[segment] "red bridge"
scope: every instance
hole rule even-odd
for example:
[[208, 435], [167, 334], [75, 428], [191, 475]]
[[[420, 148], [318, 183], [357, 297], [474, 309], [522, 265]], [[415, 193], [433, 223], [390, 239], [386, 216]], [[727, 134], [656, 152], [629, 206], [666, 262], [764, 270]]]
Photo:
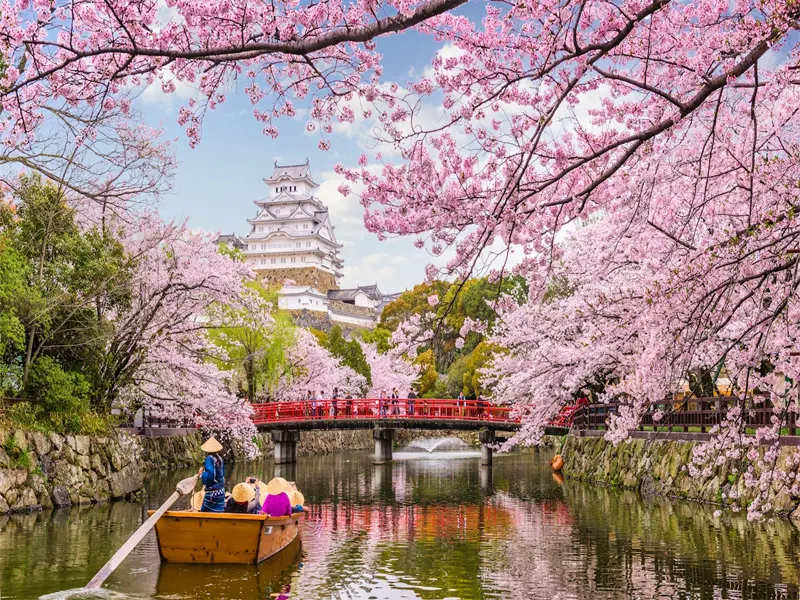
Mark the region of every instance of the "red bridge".
[[290, 402], [276, 402], [253, 404], [253, 422], [260, 429], [272, 431], [272, 440], [275, 446], [275, 463], [296, 462], [296, 446], [302, 430], [351, 429], [373, 429], [377, 462], [391, 461], [394, 429], [465, 430], [479, 430], [484, 464], [491, 464], [492, 445], [496, 442], [495, 431], [516, 431], [520, 425], [519, 419], [513, 416], [510, 408], [492, 405], [487, 401], [440, 399], [330, 399]]
[[333, 400], [258, 403], [251, 406], [254, 410], [253, 421], [259, 429], [336, 429], [386, 427], [398, 428], [474, 430], [484, 428], [517, 430], [520, 420], [511, 416], [511, 408], [492, 405], [485, 401], [441, 399], [339, 399]]

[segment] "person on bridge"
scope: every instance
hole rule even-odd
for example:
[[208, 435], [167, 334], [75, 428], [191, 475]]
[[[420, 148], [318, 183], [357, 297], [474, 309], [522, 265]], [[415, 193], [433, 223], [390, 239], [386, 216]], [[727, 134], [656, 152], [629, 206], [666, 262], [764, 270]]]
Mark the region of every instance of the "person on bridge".
[[459, 413], [461, 417], [465, 416], [466, 399], [463, 391], [458, 394], [457, 400], [457, 405], [459, 408]]
[[349, 391], [345, 397], [346, 401], [346, 405], [345, 412], [346, 416], [353, 416], [354, 413], [353, 408], [353, 399], [352, 395]]
[[414, 416], [414, 408], [416, 396], [416, 393], [413, 386], [408, 393], [407, 412], [408, 416]]
[[337, 413], [337, 408], [339, 393], [338, 387], [334, 387], [332, 395], [331, 413], [329, 414], [336, 419]]
[[212, 436], [200, 447], [207, 455], [203, 466], [197, 474], [201, 477], [205, 492], [200, 512], [223, 512], [225, 505], [225, 492], [224, 463], [218, 453], [222, 451], [223, 446]]
[[393, 388], [392, 394], [391, 395], [393, 408], [392, 412], [394, 416], [399, 416], [400, 412], [399, 405], [399, 392], [397, 388]]
[[386, 395], [386, 389], [381, 390], [378, 402], [379, 406], [379, 411], [380, 417], [386, 417], [387, 415], [388, 409]]

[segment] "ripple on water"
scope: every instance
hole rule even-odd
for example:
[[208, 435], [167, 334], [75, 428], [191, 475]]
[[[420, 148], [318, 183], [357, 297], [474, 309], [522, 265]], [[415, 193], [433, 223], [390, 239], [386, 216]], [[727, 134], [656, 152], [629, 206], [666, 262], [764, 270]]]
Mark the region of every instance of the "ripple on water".
[[[751, 524], [733, 515], [714, 520], [712, 508], [553, 479], [545, 454], [496, 456], [493, 470], [482, 468], [474, 457], [421, 452], [406, 459], [401, 451], [396, 462], [375, 468], [368, 453], [301, 458], [293, 475], [311, 507], [300, 544], [262, 565], [160, 565], [155, 536], [150, 535], [109, 579], [108, 588], [87, 598], [109, 600], [262, 600], [284, 591], [301, 600], [509, 599], [612, 600], [627, 598], [700, 598], [761, 599], [798, 598], [800, 535], [789, 523]], [[140, 524], [148, 508], [156, 506], [173, 490], [180, 473], [150, 479], [148, 501], [14, 516], [0, 520], [0, 591], [18, 600], [66, 600], [75, 594]], [[232, 481], [253, 473], [267, 480], [273, 472], [270, 463], [232, 466]]]

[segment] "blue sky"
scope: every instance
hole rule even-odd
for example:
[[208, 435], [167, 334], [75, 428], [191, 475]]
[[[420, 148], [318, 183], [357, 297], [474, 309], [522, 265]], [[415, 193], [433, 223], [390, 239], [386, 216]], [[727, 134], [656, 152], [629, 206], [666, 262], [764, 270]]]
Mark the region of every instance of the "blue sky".
[[[252, 115], [253, 107], [240, 86], [226, 95], [228, 100], [214, 111], [207, 113], [200, 144], [194, 149], [190, 148], [183, 131], [176, 123], [178, 109], [192, 93], [191, 89], [181, 86], [175, 94], [164, 95], [156, 84], [145, 90], [139, 101], [146, 118], [151, 124], [162, 126], [168, 139], [174, 139], [179, 166], [173, 192], [162, 200], [162, 212], [166, 217], [187, 218], [191, 227], [212, 231], [247, 233], [246, 219], [254, 215], [253, 200], [266, 196], [266, 187], [261, 178], [270, 175], [275, 160], [285, 163], [300, 163], [309, 158], [315, 179], [321, 186], [318, 196], [329, 206], [338, 241], [344, 245], [342, 252], [345, 268], [344, 287], [377, 283], [384, 292], [402, 291], [424, 280], [424, 268], [431, 258], [425, 251], [414, 248], [412, 239], [394, 239], [381, 242], [363, 227], [363, 210], [355, 196], [345, 199], [335, 190], [344, 181], [332, 171], [337, 162], [354, 167], [359, 154], [366, 151], [370, 157], [367, 127], [345, 129], [341, 126], [334, 131], [331, 150], [324, 152], [317, 148], [319, 136], [305, 133], [305, 118], [278, 120], [280, 136], [274, 140], [262, 134], [262, 126]], [[441, 46], [428, 37], [411, 32], [380, 39], [378, 48], [384, 55], [384, 80], [404, 85], [413, 73], [421, 73]]]

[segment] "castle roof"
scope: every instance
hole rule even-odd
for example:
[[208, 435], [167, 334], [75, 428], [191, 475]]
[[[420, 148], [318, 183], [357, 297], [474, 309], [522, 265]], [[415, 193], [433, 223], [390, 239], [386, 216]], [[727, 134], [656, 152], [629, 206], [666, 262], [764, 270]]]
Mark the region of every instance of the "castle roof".
[[280, 165], [275, 160], [273, 173], [270, 178], [264, 179], [265, 182], [275, 182], [284, 179], [300, 180], [304, 179], [316, 186], [311, 176], [308, 158], [305, 163], [301, 164], [287, 165]]
[[245, 242], [234, 233], [230, 234], [222, 234], [217, 237], [214, 241], [215, 244], [229, 244], [238, 249], [244, 249], [248, 246]]
[[356, 288], [333, 290], [328, 291], [328, 298], [334, 300], [346, 301], [350, 300], [354, 300], [356, 295], [361, 292], [374, 300], [381, 300], [386, 296], [378, 289], [377, 284], [366, 286], [360, 286]]

